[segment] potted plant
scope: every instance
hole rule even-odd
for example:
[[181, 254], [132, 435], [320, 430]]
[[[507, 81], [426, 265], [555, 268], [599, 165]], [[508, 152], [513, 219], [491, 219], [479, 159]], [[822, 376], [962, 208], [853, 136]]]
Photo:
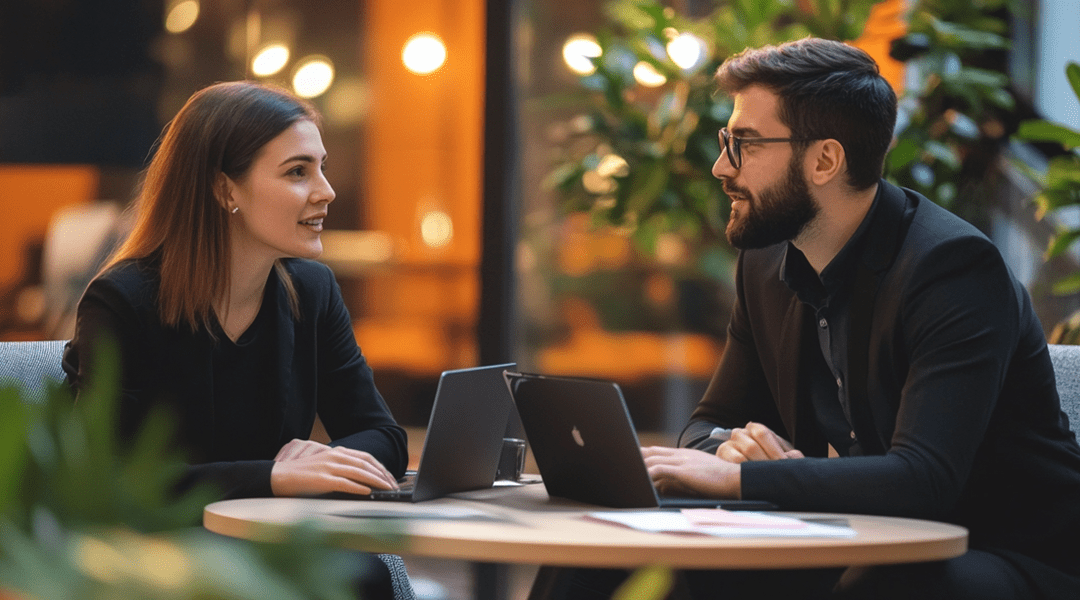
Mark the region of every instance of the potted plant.
[[[1034, 199], [1036, 207], [1036, 217], [1040, 219], [1067, 211], [1075, 211], [1080, 204], [1080, 132], [1067, 126], [1046, 120], [1036, 119], [1022, 122], [1015, 138], [1023, 141], [1052, 143], [1060, 147], [1061, 153], [1050, 158], [1045, 172], [1038, 172], [1021, 163], [1016, 163], [1043, 189]], [[1050, 240], [1043, 259], [1048, 260], [1069, 252], [1080, 238], [1080, 227], [1062, 220]], [[1080, 344], [1080, 310], [1055, 326], [1049, 337], [1051, 343]], [[1060, 295], [1080, 293], [1080, 271], [1056, 281], [1053, 286], [1053, 293]], [[1080, 63], [1070, 62], [1066, 65], [1065, 74], [1076, 96], [1080, 101]]]

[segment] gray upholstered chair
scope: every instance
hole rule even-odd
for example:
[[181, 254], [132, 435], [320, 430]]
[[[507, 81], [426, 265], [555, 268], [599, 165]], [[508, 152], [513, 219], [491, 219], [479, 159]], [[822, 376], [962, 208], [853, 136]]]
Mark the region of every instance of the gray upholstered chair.
[[59, 383], [64, 381], [65, 375], [61, 367], [61, 357], [66, 340], [50, 340], [46, 341], [32, 341], [0, 342], [0, 384], [13, 382], [23, 390], [23, 397], [32, 402], [43, 402], [50, 383]]
[[1080, 346], [1070, 345], [1057, 345], [1051, 344], [1049, 347], [1062, 409], [1069, 418], [1070, 428], [1074, 433], [1080, 431]]
[[[66, 377], [61, 366], [62, 354], [66, 340], [0, 342], [0, 385], [13, 382], [23, 390], [23, 397], [32, 402], [44, 402], [50, 382], [62, 383]], [[377, 555], [386, 565], [389, 570], [396, 600], [415, 600], [415, 594], [408, 575], [404, 561], [400, 556], [388, 554]]]

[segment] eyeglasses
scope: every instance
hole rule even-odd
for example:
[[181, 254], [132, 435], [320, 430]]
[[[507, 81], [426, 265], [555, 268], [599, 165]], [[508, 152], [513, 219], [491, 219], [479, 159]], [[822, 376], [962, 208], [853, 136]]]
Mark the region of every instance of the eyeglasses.
[[727, 128], [721, 128], [720, 133], [725, 151], [726, 150], [728, 159], [733, 168], [740, 169], [742, 164], [741, 148], [743, 144], [753, 144], [783, 142], [802, 142], [817, 141], [818, 138], [748, 138], [735, 136], [730, 133]]

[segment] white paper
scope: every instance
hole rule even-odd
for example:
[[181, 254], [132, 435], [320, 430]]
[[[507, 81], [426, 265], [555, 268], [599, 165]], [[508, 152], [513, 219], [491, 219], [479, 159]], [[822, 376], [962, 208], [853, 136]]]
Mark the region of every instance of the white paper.
[[695, 526], [682, 512], [653, 510], [651, 511], [605, 511], [588, 513], [588, 518], [614, 523], [642, 531], [662, 533], [699, 534], [723, 537], [807, 537], [852, 538], [856, 533], [851, 527], [804, 522], [794, 518], [765, 513], [738, 511], [741, 525]]

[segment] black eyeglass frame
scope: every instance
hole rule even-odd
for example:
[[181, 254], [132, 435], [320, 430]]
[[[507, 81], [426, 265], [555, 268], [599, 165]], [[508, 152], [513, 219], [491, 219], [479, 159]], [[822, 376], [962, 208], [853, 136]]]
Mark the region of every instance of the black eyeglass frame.
[[723, 142], [723, 150], [726, 151], [728, 159], [733, 168], [740, 169], [742, 164], [741, 147], [744, 143], [750, 144], [763, 143], [794, 142], [807, 142], [818, 141], [823, 138], [766, 138], [762, 137], [750, 138], [735, 136], [725, 127], [720, 130], [721, 138]]

